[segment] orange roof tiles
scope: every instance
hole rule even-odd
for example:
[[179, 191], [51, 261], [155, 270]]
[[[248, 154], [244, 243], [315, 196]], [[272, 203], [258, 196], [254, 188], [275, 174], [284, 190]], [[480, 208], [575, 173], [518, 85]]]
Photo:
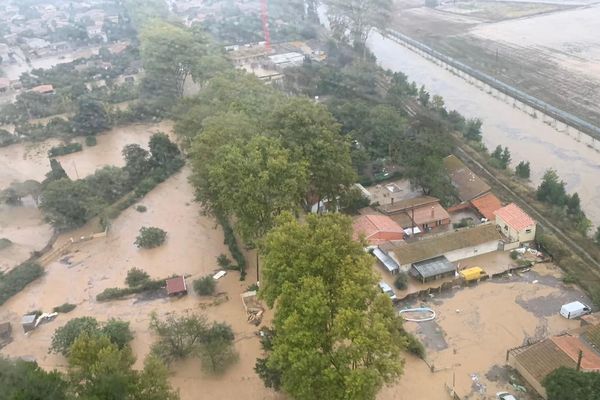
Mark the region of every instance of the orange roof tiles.
[[600, 371], [600, 356], [590, 348], [584, 344], [579, 337], [568, 335], [561, 336], [557, 336], [550, 338], [556, 345], [558, 347], [574, 361], [577, 362], [579, 355], [579, 351], [581, 350], [583, 355], [581, 364], [581, 368], [586, 371]]
[[519, 207], [514, 203], [512, 203], [495, 211], [494, 215], [501, 218], [504, 222], [514, 229], [520, 231], [524, 229], [535, 225], [535, 221]]
[[185, 277], [181, 276], [177, 276], [166, 280], [166, 289], [168, 295], [172, 295], [184, 293], [187, 293], [187, 288], [185, 280]]
[[485, 218], [489, 220], [494, 220], [495, 218], [494, 212], [502, 207], [501, 201], [492, 193], [488, 193], [471, 201], [472, 206]]
[[[355, 240], [362, 234], [365, 234], [365, 238], [371, 242], [371, 238], [375, 239], [394, 240], [402, 240], [404, 236], [404, 232], [401, 226], [389, 217], [382, 215], [363, 215], [354, 220], [353, 224]], [[391, 234], [391, 237], [385, 238], [373, 238], [381, 233], [386, 234]]]

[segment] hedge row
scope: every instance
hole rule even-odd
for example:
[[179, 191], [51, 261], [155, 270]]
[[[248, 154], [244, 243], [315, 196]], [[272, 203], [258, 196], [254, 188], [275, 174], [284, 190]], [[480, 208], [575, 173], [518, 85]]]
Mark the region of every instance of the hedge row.
[[236, 262], [241, 275], [239, 280], [245, 280], [246, 272], [246, 260], [243, 253], [240, 248], [234, 233], [233, 229], [230, 224], [228, 219], [220, 212], [215, 213], [217, 221], [221, 224], [224, 232], [224, 243], [227, 245], [232, 256]]
[[51, 158], [55, 157], [69, 154], [82, 151], [82, 144], [75, 142], [64, 145], [52, 147], [48, 152], [48, 156]]
[[44, 270], [39, 264], [29, 261], [27, 261], [19, 265], [5, 274], [0, 274], [0, 305], [5, 303], [10, 298], [22, 290], [30, 283], [43, 275]]
[[133, 287], [121, 288], [108, 288], [96, 296], [96, 301], [103, 301], [114, 300], [123, 298], [132, 294], [140, 293], [148, 291], [162, 289], [165, 285], [165, 279], [161, 279], [157, 280], [149, 280], [145, 282], [138, 286]]

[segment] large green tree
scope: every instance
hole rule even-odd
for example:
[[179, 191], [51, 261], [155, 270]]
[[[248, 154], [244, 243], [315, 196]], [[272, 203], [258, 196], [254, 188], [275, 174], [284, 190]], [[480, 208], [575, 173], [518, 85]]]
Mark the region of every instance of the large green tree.
[[596, 400], [600, 399], [600, 374], [596, 372], [583, 372], [563, 367], [560, 367], [544, 378], [542, 383], [547, 392], [548, 400]]
[[111, 124], [109, 116], [102, 103], [84, 96], [78, 100], [76, 112], [72, 119], [73, 132], [77, 135], [94, 135], [110, 128]]
[[246, 242], [251, 243], [260, 238], [272, 227], [275, 217], [283, 211], [296, 209], [299, 205], [307, 187], [306, 162], [294, 162], [289, 151], [282, 147], [277, 139], [256, 135], [245, 144], [230, 144], [215, 150], [215, 162], [207, 166], [209, 188], [212, 198], [213, 204], [234, 218], [236, 228]]
[[346, 191], [356, 179], [352, 166], [348, 142], [341, 135], [339, 125], [329, 111], [323, 106], [303, 97], [294, 97], [280, 104], [273, 112], [269, 126], [269, 130], [277, 137], [281, 139], [282, 145], [291, 151], [293, 158], [298, 162], [307, 162], [309, 183], [307, 198], [319, 201], [327, 198], [331, 205], [335, 204], [339, 196]]
[[277, 226], [266, 236], [262, 249], [264, 256], [260, 295], [270, 307], [276, 306], [274, 320], [275, 336], [266, 363], [271, 382], [274, 370], [280, 378], [281, 388], [297, 400], [324, 398], [330, 399], [361, 400], [375, 399], [377, 393], [383, 384], [392, 382], [401, 375], [403, 364], [401, 353], [407, 344], [400, 320], [394, 311], [391, 301], [376, 289], [377, 281], [372, 271], [372, 260], [363, 250], [361, 244], [352, 240], [351, 219], [339, 214], [309, 215], [304, 223], [297, 222], [289, 213], [279, 218]]
[[0, 357], [0, 399], [13, 400], [67, 400], [67, 381], [56, 371], [46, 372], [35, 363], [21, 360], [11, 361], [4, 358]]
[[83, 180], [73, 181], [66, 179], [60, 179], [48, 183], [43, 190], [41, 197], [40, 208], [44, 213], [47, 220], [57, 229], [67, 229], [82, 226], [102, 208], [103, 204], [102, 200], [94, 195]]
[[540, 184], [537, 189], [536, 196], [538, 200], [562, 207], [567, 203], [568, 197], [566, 193], [565, 184], [559, 177], [555, 170], [549, 168], [545, 173]]
[[365, 49], [367, 40], [373, 28], [385, 30], [391, 18], [393, 2], [390, 0], [328, 0], [324, 2], [328, 5], [328, 15], [333, 33], [337, 39], [350, 41], [354, 46], [360, 49]]

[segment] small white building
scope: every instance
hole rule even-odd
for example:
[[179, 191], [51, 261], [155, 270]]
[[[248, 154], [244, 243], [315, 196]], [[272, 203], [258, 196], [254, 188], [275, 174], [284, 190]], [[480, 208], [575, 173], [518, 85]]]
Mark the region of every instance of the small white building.
[[526, 213], [519, 207], [514, 202], [506, 206], [499, 209], [494, 212], [496, 220], [496, 225], [505, 237], [511, 242], [527, 243], [526, 242], [534, 241], [536, 232], [536, 222]]

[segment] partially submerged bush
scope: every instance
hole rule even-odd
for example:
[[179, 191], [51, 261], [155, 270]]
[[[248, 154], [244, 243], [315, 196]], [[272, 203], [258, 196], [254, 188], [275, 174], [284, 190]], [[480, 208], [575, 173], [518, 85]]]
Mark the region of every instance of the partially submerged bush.
[[85, 140], [85, 144], [90, 147], [98, 145], [97, 144], [97, 140], [95, 136], [86, 136]]
[[193, 286], [196, 293], [200, 295], [211, 295], [215, 292], [216, 286], [216, 282], [212, 276], [208, 275], [194, 281]]
[[217, 263], [221, 268], [226, 269], [231, 269], [232, 265], [232, 261], [224, 254], [220, 254], [217, 258]]
[[64, 303], [63, 305], [57, 306], [53, 308], [53, 312], [62, 313], [68, 313], [76, 308], [76, 305], [74, 304], [68, 303]]
[[134, 267], [128, 271], [125, 282], [129, 287], [136, 287], [141, 285], [149, 281], [150, 279], [149, 275], [144, 271], [140, 269]]
[[52, 147], [48, 152], [48, 156], [52, 158], [55, 157], [69, 154], [77, 152], [82, 151], [83, 148], [81, 144], [76, 142], [74, 142], [65, 145]]
[[408, 343], [407, 344], [407, 351], [412, 354], [413, 354], [422, 359], [424, 359], [426, 354], [425, 348], [423, 344], [412, 334], [405, 332]]
[[139, 232], [140, 232], [134, 243], [137, 247], [142, 248], [153, 248], [157, 247], [161, 245], [165, 242], [167, 233], [163, 230], [159, 228], [155, 227], [142, 227]]
[[12, 245], [12, 241], [7, 238], [0, 238], [0, 250], [6, 249]]
[[121, 348], [134, 338], [129, 327], [129, 322], [111, 319], [105, 323], [99, 323], [94, 317], [81, 317], [75, 318], [69, 321], [63, 326], [56, 329], [51, 342], [50, 351], [68, 356], [72, 344], [84, 333], [91, 337], [98, 336], [105, 336], [114, 344]]
[[3, 274], [0, 274], [0, 305], [7, 301], [11, 297], [22, 290], [27, 285], [41, 276], [45, 270], [39, 265], [32, 262], [25, 262], [14, 268], [7, 273]]
[[143, 205], [137, 205], [135, 208], [135, 210], [141, 213], [145, 212], [147, 211], [147, 207]]
[[401, 272], [399, 273], [398, 273], [394, 281], [394, 285], [397, 289], [401, 290], [405, 290], [407, 288], [408, 280], [408, 275], [405, 273]]
[[516, 250], [512, 250], [510, 253], [510, 258], [513, 260], [517, 260], [519, 254]]
[[163, 288], [165, 285], [165, 279], [160, 279], [158, 280], [149, 280], [139, 285], [134, 287], [120, 288], [108, 288], [103, 291], [96, 296], [96, 300], [101, 302], [111, 300], [121, 299], [130, 295]]

